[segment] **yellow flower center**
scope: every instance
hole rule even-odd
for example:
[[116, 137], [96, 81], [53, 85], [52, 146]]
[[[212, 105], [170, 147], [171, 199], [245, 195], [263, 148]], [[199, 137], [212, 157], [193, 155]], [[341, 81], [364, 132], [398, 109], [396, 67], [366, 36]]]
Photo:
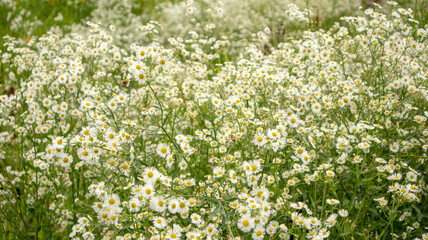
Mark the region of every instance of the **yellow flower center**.
[[248, 220], [244, 220], [242, 224], [243, 224], [244, 228], [245, 227], [249, 226], [249, 221]]

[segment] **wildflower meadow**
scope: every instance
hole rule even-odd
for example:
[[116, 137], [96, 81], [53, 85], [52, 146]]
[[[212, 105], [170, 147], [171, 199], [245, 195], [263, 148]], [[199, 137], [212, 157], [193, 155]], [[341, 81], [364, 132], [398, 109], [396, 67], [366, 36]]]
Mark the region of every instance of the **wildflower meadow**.
[[95, 0], [0, 0], [1, 26], [0, 110], [0, 240], [25, 239], [121, 240], [226, 239], [313, 239], [384, 239], [428, 239], [427, 173], [428, 147], [428, 3], [423, 1], [376, 1], [330, 0], [289, 2], [278, 0], [187, 0], [183, 2], [171, 0]]

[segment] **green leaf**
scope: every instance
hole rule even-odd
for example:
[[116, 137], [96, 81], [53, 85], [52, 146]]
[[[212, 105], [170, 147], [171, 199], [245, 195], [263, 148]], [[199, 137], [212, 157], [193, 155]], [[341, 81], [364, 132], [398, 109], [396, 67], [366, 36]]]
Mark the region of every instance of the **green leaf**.
[[42, 228], [38, 233], [38, 238], [41, 239], [46, 239], [45, 234], [45, 233]]
[[350, 234], [352, 230], [351, 225], [352, 224], [348, 221], [346, 221], [345, 223], [344, 221], [343, 228], [343, 233], [340, 234], [340, 236], [345, 236]]
[[419, 223], [423, 218], [423, 216], [419, 208], [413, 204], [411, 206], [414, 208], [417, 213]]

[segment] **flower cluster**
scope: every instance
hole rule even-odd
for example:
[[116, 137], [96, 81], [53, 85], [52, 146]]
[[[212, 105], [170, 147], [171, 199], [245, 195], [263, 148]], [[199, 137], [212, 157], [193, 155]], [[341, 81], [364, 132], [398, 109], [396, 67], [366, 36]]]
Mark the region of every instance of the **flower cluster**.
[[[377, 236], [381, 239], [413, 237], [427, 239], [427, 233], [423, 225], [427, 186], [424, 180], [428, 146], [428, 107], [427, 28], [419, 26], [410, 9], [402, 9], [389, 2], [390, 13], [386, 14], [379, 9], [367, 9], [362, 16], [344, 17], [328, 30], [306, 30], [301, 36], [289, 37], [267, 52], [259, 43], [269, 41], [270, 29], [265, 29], [233, 47], [239, 54], [234, 61], [225, 61], [232, 39], [208, 34], [216, 26], [200, 26], [200, 31], [189, 32], [190, 38], [170, 37], [167, 46], [153, 39], [146, 44], [123, 37], [119, 42], [128, 41], [129, 46], [123, 48], [114, 40], [120, 25], [106, 29], [90, 20], [84, 30], [63, 35], [48, 33], [23, 45], [10, 37], [5, 37], [7, 50], [1, 54], [10, 92], [0, 96], [1, 134], [0, 212], [7, 217], [19, 215], [30, 218], [38, 232], [78, 239], [288, 239], [292, 236], [310, 239], [334, 239], [340, 236], [352, 238]], [[314, 16], [310, 10], [301, 10], [295, 5], [289, 5], [286, 15], [302, 24], [309, 24]], [[151, 21], [135, 30], [148, 36], [156, 33], [159, 23]], [[24, 234], [32, 226], [17, 224], [14, 234]], [[194, 14], [196, 10], [192, 0], [183, 4], [188, 14]], [[228, 11], [218, 6], [213, 14], [225, 18]], [[52, 231], [42, 230], [48, 224]]]

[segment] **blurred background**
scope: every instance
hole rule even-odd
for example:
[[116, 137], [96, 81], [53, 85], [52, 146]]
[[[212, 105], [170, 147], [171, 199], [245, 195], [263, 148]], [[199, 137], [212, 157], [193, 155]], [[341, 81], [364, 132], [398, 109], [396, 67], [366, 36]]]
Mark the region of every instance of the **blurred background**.
[[[120, 34], [145, 24], [151, 20], [159, 22], [162, 26], [159, 35], [161, 41], [173, 36], [182, 36], [195, 27], [198, 23], [209, 22], [215, 23], [216, 31], [222, 34], [233, 35], [244, 35], [262, 30], [266, 27], [273, 29], [286, 25], [283, 21], [289, 3], [297, 4], [301, 9], [308, 8], [313, 8], [313, 17], [316, 22], [315, 27], [327, 29], [342, 16], [352, 16], [363, 10], [378, 4], [382, 6], [386, 4], [386, 0], [271, 0], [225, 0], [221, 1], [205, 0], [189, 0], [185, 2], [177, 0], [0, 0], [0, 36], [7, 35], [18, 38], [25, 39], [39, 36], [50, 31], [61, 33], [76, 31], [89, 20], [100, 23], [104, 28], [114, 24], [118, 29], [117, 37], [123, 42], [128, 42], [128, 34]], [[397, 0], [398, 4], [404, 8], [412, 8], [416, 19], [424, 26], [427, 22], [428, 14], [427, 10], [428, 5], [426, 0]], [[210, 19], [210, 14], [220, 8], [223, 10], [222, 18]], [[193, 14], [187, 14], [186, 7], [190, 3], [192, 7]]]

